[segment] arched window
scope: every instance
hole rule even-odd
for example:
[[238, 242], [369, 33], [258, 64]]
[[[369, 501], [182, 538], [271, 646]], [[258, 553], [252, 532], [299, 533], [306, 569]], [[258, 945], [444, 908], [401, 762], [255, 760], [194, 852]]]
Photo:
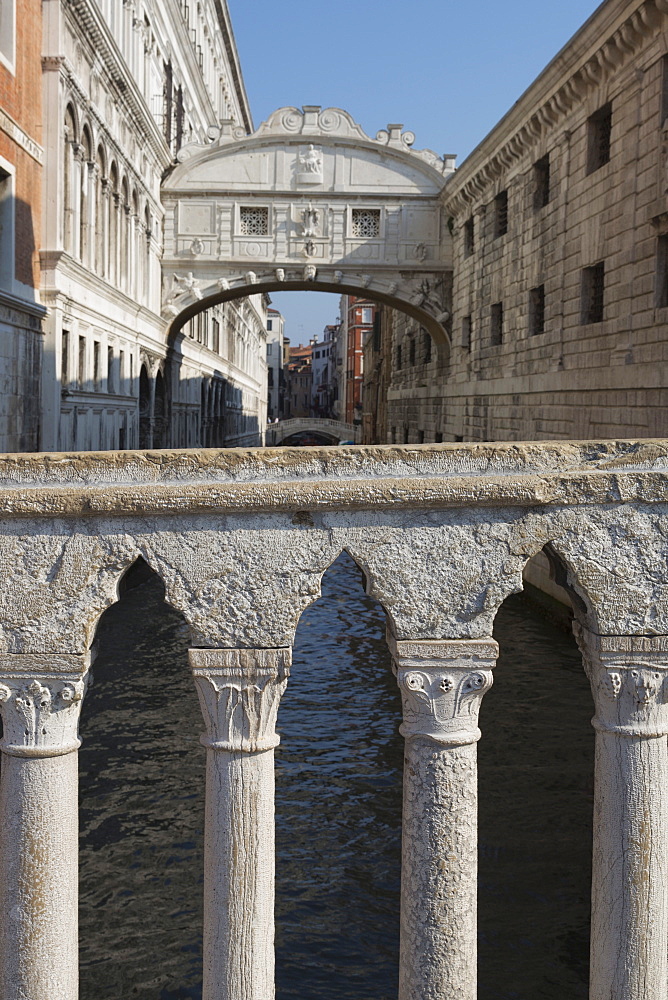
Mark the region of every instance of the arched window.
[[143, 281], [140, 273], [143, 266], [143, 256], [140, 249], [139, 214], [139, 201], [136, 189], [132, 189], [130, 204], [129, 231], [129, 261], [128, 292], [135, 298], [139, 297]]
[[90, 183], [92, 156], [92, 142], [88, 127], [84, 126], [82, 133], [82, 153], [79, 212], [80, 238], [79, 256], [83, 264], [90, 264], [90, 239], [91, 235], [89, 214], [90, 204]]
[[69, 253], [74, 253], [74, 234], [76, 230], [75, 209], [76, 202], [73, 196], [73, 188], [75, 171], [74, 166], [74, 151], [77, 138], [76, 120], [74, 110], [69, 104], [65, 114], [63, 162], [63, 249]]
[[102, 276], [106, 276], [107, 272], [106, 259], [107, 233], [109, 204], [108, 180], [106, 172], [106, 159], [103, 147], [99, 145], [97, 149], [95, 175], [95, 271]]
[[119, 284], [122, 290], [127, 291], [128, 286], [130, 245], [129, 234], [129, 223], [130, 209], [128, 184], [125, 176], [121, 182], [120, 203], [119, 248]]
[[151, 248], [152, 218], [148, 204], [145, 209], [144, 218], [144, 242], [143, 253], [144, 257], [143, 278], [143, 298], [146, 305], [150, 305], [150, 292], [151, 286], [150, 282], [151, 270]]
[[120, 199], [119, 190], [118, 171], [115, 163], [112, 162], [109, 173], [109, 221], [108, 270], [110, 280], [113, 284], [117, 284], [118, 280], [119, 229], [119, 221]]

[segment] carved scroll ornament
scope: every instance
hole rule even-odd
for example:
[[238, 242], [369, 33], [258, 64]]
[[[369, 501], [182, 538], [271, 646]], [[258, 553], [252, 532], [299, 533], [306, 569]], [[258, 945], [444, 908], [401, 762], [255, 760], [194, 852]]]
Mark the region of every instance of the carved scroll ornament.
[[203, 744], [217, 750], [252, 752], [268, 750], [278, 745], [280, 739], [275, 730], [278, 707], [289, 677], [291, 651], [286, 648], [273, 650], [229, 649], [190, 650], [190, 661], [206, 726], [206, 733], [202, 738]]
[[582, 652], [595, 703], [595, 714], [592, 723], [598, 731], [616, 733], [621, 736], [652, 738], [668, 734], [668, 638], [664, 636], [597, 636], [578, 626], [575, 630], [577, 640]]
[[493, 684], [492, 668], [496, 660], [497, 650], [496, 643], [491, 640], [445, 640], [440, 642], [391, 642], [403, 705], [403, 723], [399, 729], [406, 738], [419, 736], [429, 738], [441, 744], [460, 745], [475, 742], [479, 739], [478, 714], [483, 695]]
[[49, 677], [45, 678], [21, 678], [3, 679], [0, 685], [0, 710], [2, 717], [4, 734], [0, 747], [3, 752], [13, 756], [34, 757], [58, 756], [76, 750], [80, 745], [78, 730], [81, 703], [85, 689], [85, 680], [80, 678]]

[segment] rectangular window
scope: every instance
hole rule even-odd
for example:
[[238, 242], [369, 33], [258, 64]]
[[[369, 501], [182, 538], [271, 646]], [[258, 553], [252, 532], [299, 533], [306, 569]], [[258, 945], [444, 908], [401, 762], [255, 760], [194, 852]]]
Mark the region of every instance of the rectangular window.
[[249, 206], [240, 208], [240, 234], [244, 236], [266, 236], [269, 232], [269, 211], [267, 207], [260, 207]]
[[121, 350], [119, 353], [119, 382], [118, 391], [123, 393], [124, 389], [124, 380], [126, 376], [125, 365], [125, 352]]
[[402, 366], [402, 348], [400, 344], [396, 348], [396, 368], [401, 370]]
[[362, 324], [369, 325], [373, 322], [373, 311], [371, 307], [366, 307], [361, 310], [361, 320]]
[[435, 435], [435, 443], [442, 443], [443, 441], [443, 433], [441, 432], [436, 432]]
[[610, 160], [612, 117], [612, 107], [610, 101], [589, 117], [587, 124], [587, 174], [596, 171]]
[[463, 317], [462, 321], [461, 336], [461, 345], [464, 350], [471, 351], [472, 323], [472, 319], [471, 314]]
[[412, 336], [409, 343], [409, 365], [413, 367], [416, 363], [416, 345], [415, 340]]
[[61, 387], [67, 386], [69, 379], [69, 331], [63, 329], [61, 332]]
[[542, 284], [530, 290], [529, 297], [529, 330], [531, 335], [539, 335], [544, 333], [545, 329], [545, 292], [544, 285]]
[[352, 208], [352, 236], [360, 238], [377, 238], [380, 234], [380, 209], [358, 209]]
[[508, 231], [508, 193], [505, 189], [497, 195], [494, 200], [494, 232], [495, 238], [505, 235]]
[[472, 215], [464, 224], [464, 254], [466, 258], [472, 255], [474, 251], [474, 219]]
[[396, 427], [392, 427], [391, 430], [391, 443], [394, 444], [396, 443]]
[[581, 298], [582, 304], [582, 316], [581, 320], [583, 324], [589, 324], [601, 322], [604, 317], [604, 283], [605, 279], [604, 268], [604, 263], [600, 262], [595, 265], [583, 269], [582, 274]]
[[491, 307], [490, 334], [490, 341], [492, 345], [500, 345], [503, 341], [503, 302], [496, 302]]
[[99, 388], [101, 379], [100, 364], [100, 344], [98, 341], [94, 341], [93, 346], [93, 372], [94, 388]]
[[421, 327], [421, 332], [423, 340], [424, 354], [424, 363], [427, 364], [431, 362], [432, 358], [432, 339], [428, 331]]
[[213, 334], [212, 349], [217, 355], [220, 350], [220, 324], [218, 320], [213, 319], [212, 324]]
[[547, 205], [550, 199], [550, 165], [549, 156], [547, 155], [540, 159], [535, 163], [533, 168], [534, 190], [534, 209], [538, 211]]
[[657, 244], [656, 271], [656, 308], [662, 308], [668, 307], [668, 234], [663, 234], [658, 237]]
[[374, 315], [373, 330], [373, 350], [376, 354], [381, 350], [381, 313], [379, 309]]
[[0, 63], [4, 63], [13, 73], [15, 64], [16, 24], [16, 0], [0, 0]]
[[271, 319], [267, 321], [267, 329], [268, 331], [272, 331], [273, 327], [273, 322]]
[[115, 366], [114, 357], [114, 349], [110, 345], [107, 350], [107, 391], [110, 393], [115, 393], [116, 391]]
[[85, 383], [85, 358], [86, 340], [84, 336], [79, 336], [78, 341], [78, 380], [79, 388], [83, 388]]
[[[14, 207], [12, 175], [0, 167], [0, 287], [10, 291], [13, 285], [14, 257]], [[5, 0], [0, 0], [1, 7]]]
[[421, 444], [425, 442], [424, 441], [425, 435], [423, 430], [418, 430], [417, 435], [417, 443]]

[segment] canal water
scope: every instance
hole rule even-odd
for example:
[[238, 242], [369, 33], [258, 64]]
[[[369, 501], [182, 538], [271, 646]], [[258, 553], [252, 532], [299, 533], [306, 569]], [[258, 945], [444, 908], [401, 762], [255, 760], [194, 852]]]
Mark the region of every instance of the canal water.
[[[363, 593], [360, 571], [345, 555], [325, 574], [322, 598], [303, 614], [297, 634], [292, 676], [278, 716], [282, 742], [277, 752], [277, 1000], [391, 1000], [396, 997], [399, 918], [402, 740], [398, 733], [400, 704], [385, 645], [383, 610]], [[81, 787], [81, 998], [90, 1000], [200, 1000], [204, 749], [200, 746], [201, 715], [187, 665], [188, 631], [181, 617], [164, 603], [161, 582], [130, 571], [124, 597], [104, 614], [98, 630], [99, 652], [82, 716]], [[518, 595], [507, 600], [498, 614], [495, 633], [502, 650], [493, 688], [485, 697], [481, 713], [480, 780], [479, 1000], [586, 1000], [587, 986], [593, 749], [591, 698], [573, 640]]]

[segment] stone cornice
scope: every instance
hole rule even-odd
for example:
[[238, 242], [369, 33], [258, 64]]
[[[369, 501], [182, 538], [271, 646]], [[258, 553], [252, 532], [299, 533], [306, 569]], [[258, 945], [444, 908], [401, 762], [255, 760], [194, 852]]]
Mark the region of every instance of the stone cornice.
[[433, 509], [468, 506], [560, 507], [628, 503], [668, 503], [668, 441], [641, 442], [542, 443], [475, 445], [342, 447], [335, 450], [266, 449], [17, 455], [0, 456], [0, 510], [7, 515], [32, 516], [142, 515], [151, 513], [244, 512], [279, 512], [381, 509]]
[[553, 129], [578, 105], [582, 104], [588, 92], [599, 87], [625, 64], [657, 29], [668, 12], [668, 0], [610, 0], [598, 9], [555, 57], [489, 134], [467, 158], [447, 183], [443, 195], [445, 208], [454, 215], [471, 205], [506, 171], [532, 148], [544, 134]]
[[[74, 13], [80, 26], [84, 29], [87, 40], [102, 61], [109, 77], [126, 107], [132, 115], [144, 138], [158, 159], [164, 163], [166, 155], [166, 145], [161, 133], [153, 118], [139, 89], [127, 70], [122, 56], [114, 40], [110, 34], [95, 4], [88, 0], [67, 0], [67, 5]], [[85, 100], [90, 101], [89, 95], [85, 94]], [[166, 163], [171, 161], [168, 155]]]

